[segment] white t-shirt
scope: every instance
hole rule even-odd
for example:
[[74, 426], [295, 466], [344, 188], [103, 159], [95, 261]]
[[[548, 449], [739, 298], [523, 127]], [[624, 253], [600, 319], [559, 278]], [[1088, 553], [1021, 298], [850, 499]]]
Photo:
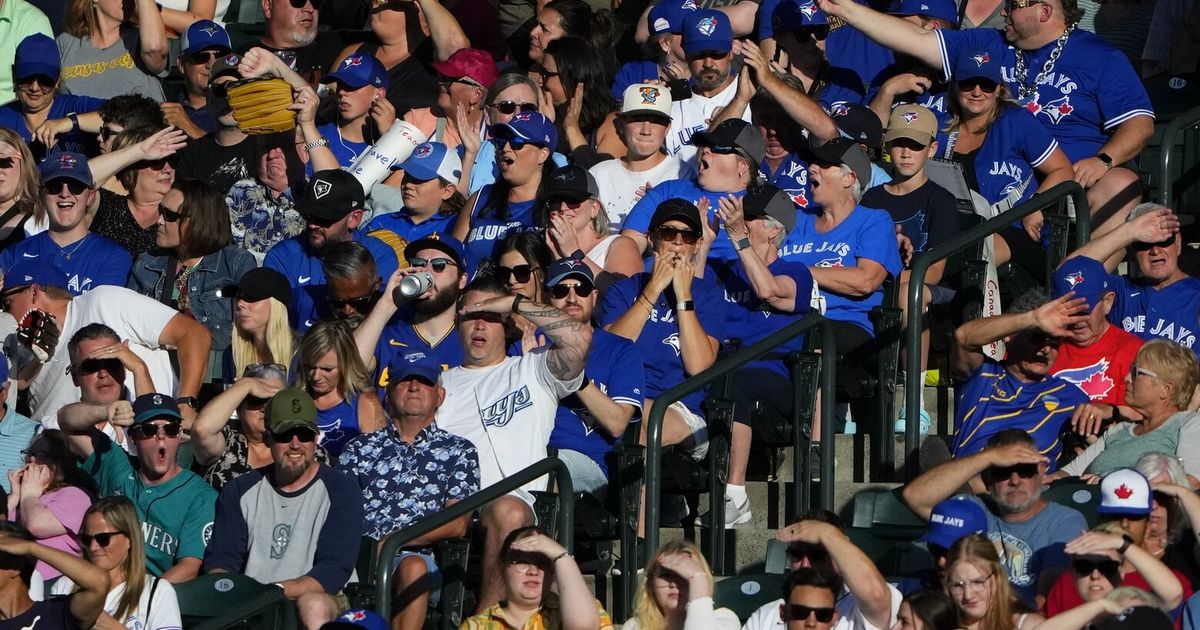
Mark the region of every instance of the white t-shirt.
[[[667, 152], [694, 167], [697, 150], [692, 144], [692, 134], [707, 129], [716, 110], [729, 104], [736, 94], [738, 81], [735, 76], [733, 81], [723, 90], [710, 98], [694, 93], [689, 98], [672, 102], [672, 123], [671, 130], [666, 139]], [[748, 105], [742, 116], [745, 121], [751, 121], [751, 111]]]
[[[895, 623], [903, 596], [892, 584], [887, 584], [891, 595], [891, 615], [887, 626], [879, 628], [868, 621], [859, 607], [856, 597], [847, 590], [835, 605], [840, 616], [830, 630], [887, 630]], [[786, 630], [786, 623], [781, 619], [780, 609], [784, 599], [779, 599], [762, 606], [754, 612], [743, 626], [741, 630]]]
[[626, 217], [639, 199], [636, 194], [637, 190], [648, 182], [653, 186], [665, 181], [675, 179], [684, 179], [691, 180], [695, 178], [695, 170], [689, 165], [672, 156], [668, 156], [665, 160], [650, 170], [639, 172], [629, 171], [620, 160], [606, 160], [595, 165], [589, 170], [598, 184], [600, 200], [603, 204], [610, 221], [610, 233], [618, 233], [622, 227]]
[[[147, 575], [137, 609], [133, 611], [124, 619], [117, 620], [130, 630], [181, 630], [181, 616], [176, 593], [171, 583], [166, 580]], [[110, 615], [114, 615], [118, 608], [126, 586], [124, 582], [110, 589], [103, 608]], [[51, 587], [51, 595], [63, 595], [71, 593], [75, 585], [68, 577], [63, 576]], [[153, 602], [149, 601], [153, 589]]]
[[[481, 490], [546, 457], [549, 437], [554, 426], [559, 399], [577, 390], [582, 382], [582, 373], [569, 382], [559, 381], [547, 368], [547, 349], [543, 348], [518, 357], [506, 357], [500, 364], [479, 368], [456, 367], [441, 373], [440, 382], [446, 390], [446, 398], [436, 414], [436, 424], [442, 429], [470, 440], [477, 449], [481, 474]], [[521, 487], [526, 491], [546, 490], [546, 482], [538, 480]]]
[[[687, 613], [684, 625], [684, 630], [737, 630], [742, 626], [735, 612], [727, 608], [714, 608], [714, 603], [712, 597], [703, 597], [687, 603]], [[621, 630], [642, 630], [639, 621], [635, 618], [631, 618], [624, 623]]]
[[[91, 323], [103, 323], [113, 329], [122, 340], [128, 340], [131, 348], [147, 365], [156, 391], [173, 394], [176, 390], [176, 380], [166, 349], [159, 349], [158, 340], [167, 324], [178, 312], [157, 301], [123, 287], [103, 285], [72, 299], [68, 306], [65, 321], [61, 323], [61, 335], [53, 356], [41, 369], [29, 388], [32, 418], [40, 418], [56, 414], [61, 407], [80, 400], [80, 391], [67, 372], [70, 362], [67, 343], [78, 330]], [[133, 392], [133, 376], [128, 374], [125, 385]]]

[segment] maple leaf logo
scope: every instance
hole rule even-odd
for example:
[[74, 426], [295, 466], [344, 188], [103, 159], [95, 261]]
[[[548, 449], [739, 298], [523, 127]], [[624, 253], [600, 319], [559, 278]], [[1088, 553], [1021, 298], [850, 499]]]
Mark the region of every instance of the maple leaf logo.
[[795, 193], [790, 195], [791, 199], [796, 206], [804, 208], [808, 206], [808, 201], [804, 192], [805, 191], [798, 191]]
[[1113, 380], [1104, 372], [1096, 372], [1078, 385], [1089, 398], [1094, 400], [1105, 397], [1114, 385]]
[[1082, 272], [1075, 272], [1065, 277], [1066, 281], [1073, 290], [1076, 286], [1085, 280]]
[[1109, 359], [1103, 358], [1093, 364], [1083, 367], [1055, 371], [1054, 375], [1075, 385], [1093, 400], [1102, 399], [1109, 394], [1115, 385], [1115, 381], [1108, 373], [1111, 363]]
[[1124, 500], [1129, 499], [1135, 492], [1125, 484], [1124, 483], [1113, 491], [1117, 498]]

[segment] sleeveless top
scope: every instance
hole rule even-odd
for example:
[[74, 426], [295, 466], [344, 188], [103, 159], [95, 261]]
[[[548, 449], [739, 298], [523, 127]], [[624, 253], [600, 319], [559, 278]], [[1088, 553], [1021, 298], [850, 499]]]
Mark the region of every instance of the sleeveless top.
[[620, 234], [614, 234], [608, 236], [603, 239], [596, 245], [592, 249], [587, 252], [586, 257], [592, 260], [598, 266], [602, 269], [604, 269], [608, 252], [612, 244]]

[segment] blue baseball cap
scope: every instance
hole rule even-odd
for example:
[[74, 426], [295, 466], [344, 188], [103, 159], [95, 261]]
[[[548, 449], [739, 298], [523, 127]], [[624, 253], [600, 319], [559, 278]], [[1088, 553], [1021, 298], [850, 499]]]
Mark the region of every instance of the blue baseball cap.
[[158, 419], [166, 419], [178, 421], [182, 421], [178, 403], [175, 398], [163, 394], [154, 393], [138, 396], [132, 403], [135, 425]]
[[68, 281], [67, 274], [59, 267], [45, 258], [40, 258], [23, 259], [8, 270], [5, 279], [5, 287], [7, 288], [35, 285], [43, 287], [56, 287], [68, 291]]
[[350, 55], [340, 63], [337, 69], [321, 78], [320, 82], [325, 83], [333, 81], [345, 87], [352, 89], [358, 89], [368, 85], [386, 89], [388, 85], [388, 77], [387, 72], [381, 62], [372, 55], [355, 53]]
[[435, 249], [444, 253], [457, 263], [460, 273], [465, 271], [465, 249], [462, 243], [454, 237], [447, 234], [434, 233], [429, 236], [408, 243], [404, 250], [404, 256], [406, 260], [411, 260], [423, 249]]
[[558, 146], [558, 136], [554, 123], [538, 112], [519, 112], [507, 123], [500, 123], [490, 126], [490, 132], [493, 137], [516, 138], [546, 148], [553, 150]]
[[182, 38], [182, 56], [186, 57], [205, 50], [216, 50], [227, 52], [232, 50], [231, 42], [227, 32], [221, 25], [211, 20], [199, 20], [188, 27]]
[[1093, 311], [1105, 294], [1114, 290], [1111, 284], [1110, 276], [1104, 267], [1098, 262], [1085, 256], [1077, 256], [1066, 261], [1054, 272], [1053, 280], [1052, 299], [1056, 299], [1074, 290], [1075, 297], [1082, 297], [1086, 299], [1089, 312]]
[[332, 621], [326, 623], [321, 626], [321, 630], [389, 630], [389, 624], [379, 614], [367, 609], [351, 609], [342, 613]]
[[952, 75], [954, 80], [961, 81], [978, 78], [988, 79], [996, 83], [1001, 83], [1001, 76], [1000, 61], [997, 55], [992, 55], [987, 49], [975, 49], [967, 48], [957, 57], [952, 65]]
[[3, 386], [8, 379], [9, 375], [9, 359], [0, 351], [0, 386]]
[[733, 34], [731, 24], [728, 17], [720, 11], [709, 9], [702, 9], [690, 13], [684, 19], [682, 35], [682, 47], [685, 53], [690, 56], [706, 51], [715, 51], [728, 52], [732, 50]]
[[555, 260], [550, 266], [547, 275], [546, 286], [552, 287], [557, 285], [567, 278], [574, 277], [587, 281], [590, 286], [595, 286], [595, 277], [589, 265], [583, 260], [571, 257]]
[[411, 175], [418, 180], [427, 181], [439, 177], [449, 183], [457, 184], [462, 173], [462, 167], [461, 160], [456, 150], [438, 142], [426, 142], [416, 147], [408, 159], [401, 163], [393, 166], [393, 170], [403, 169], [406, 175]]
[[890, 12], [894, 15], [903, 16], [913, 15], [941, 19], [956, 25], [959, 23], [958, 8], [954, 0], [900, 0], [897, 6]]
[[40, 180], [43, 185], [48, 182], [56, 179], [65, 178], [84, 184], [90, 188], [94, 186], [92, 175], [86, 157], [79, 153], [67, 151], [59, 151], [46, 156], [39, 165]]
[[388, 366], [388, 387], [392, 386], [414, 377], [419, 378], [430, 384], [437, 385], [441, 370], [440, 366], [426, 359], [409, 360], [402, 354], [395, 354]]
[[54, 39], [44, 34], [36, 33], [23, 38], [16, 48], [13, 67], [13, 79], [18, 82], [25, 79], [36, 76], [45, 76], [57, 81], [60, 75], [59, 49]]
[[828, 25], [828, 16], [818, 8], [814, 0], [786, 0], [777, 5], [772, 15], [772, 28], [775, 33], [793, 32], [804, 28], [824, 26]]
[[948, 549], [959, 539], [972, 534], [981, 533], [986, 534], [988, 530], [987, 518], [983, 508], [979, 504], [964, 497], [954, 497], [939, 503], [933, 508], [930, 519], [930, 530], [917, 540]]
[[651, 36], [667, 33], [682, 34], [684, 20], [692, 12], [701, 10], [694, 0], [661, 0], [652, 6], [647, 16], [648, 29]]

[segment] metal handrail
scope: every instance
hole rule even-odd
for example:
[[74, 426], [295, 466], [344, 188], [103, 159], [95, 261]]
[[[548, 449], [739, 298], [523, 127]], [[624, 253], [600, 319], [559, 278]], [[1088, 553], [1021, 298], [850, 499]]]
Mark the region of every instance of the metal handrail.
[[919, 439], [919, 414], [914, 411], [920, 409], [923, 385], [920, 381], [921, 339], [923, 319], [921, 301], [926, 274], [932, 265], [968, 247], [1035, 212], [1044, 209], [1069, 197], [1073, 200], [1076, 212], [1076, 249], [1084, 244], [1090, 239], [1090, 217], [1085, 191], [1077, 182], [1069, 181], [1061, 183], [1002, 213], [955, 236], [935, 247], [915, 257], [910, 270], [908, 283], [907, 362], [907, 372], [905, 385], [906, 419], [904, 442], [906, 459], [907, 481], [915, 474], [912, 455]]
[[384, 540], [375, 570], [376, 610], [385, 619], [391, 619], [391, 596], [392, 558], [410, 541], [431, 532], [455, 519], [472, 512], [526, 484], [549, 474], [556, 484], [560, 518], [559, 523], [558, 541], [569, 551], [573, 551], [574, 525], [574, 493], [570, 474], [565, 464], [556, 457], [547, 457], [517, 472], [465, 499], [389, 535]]
[[1200, 105], [1187, 111], [1175, 117], [1163, 130], [1160, 147], [1159, 163], [1157, 171], [1159, 191], [1157, 202], [1164, 206], [1172, 207], [1173, 199], [1174, 180], [1171, 176], [1171, 158], [1176, 139], [1185, 129], [1195, 126], [1200, 122]]
[[[836, 359], [836, 347], [830, 322], [818, 313], [813, 313], [791, 323], [752, 345], [737, 352], [664, 392], [655, 400], [647, 420], [646, 477], [645, 544], [649, 555], [655, 553], [659, 545], [659, 510], [661, 491], [661, 455], [662, 424], [667, 408], [691, 393], [707, 386], [739, 368], [776, 350], [780, 345], [814, 327], [819, 328], [822, 352], [832, 360], [821, 361], [821, 425], [823, 435], [827, 436], [821, 443], [821, 460], [822, 478], [820, 500], [822, 507], [832, 509], [834, 500], [833, 483], [833, 424]], [[799, 478], [792, 483], [803, 483]], [[710, 500], [722, 500], [716, 496]]]

